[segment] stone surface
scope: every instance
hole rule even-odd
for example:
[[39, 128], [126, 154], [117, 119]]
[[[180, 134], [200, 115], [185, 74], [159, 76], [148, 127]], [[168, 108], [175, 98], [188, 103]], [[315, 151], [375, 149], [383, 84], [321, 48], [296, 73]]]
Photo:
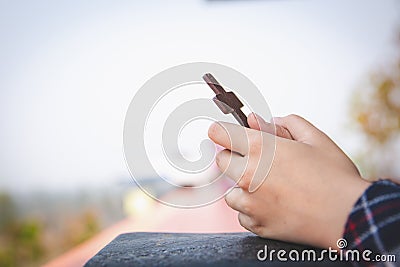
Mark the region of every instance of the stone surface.
[[[294, 249], [298, 251], [301, 258], [301, 251], [312, 248], [299, 245], [261, 238], [249, 233], [196, 234], [184, 233], [147, 233], [139, 232], [137, 233], [129, 233], [120, 235], [88, 261], [85, 266], [89, 267], [94, 266], [202, 266], [233, 266], [231, 265], [243, 266], [349, 266], [343, 262], [330, 262], [327, 257], [322, 261], [318, 262], [302, 261], [294, 262], [289, 260], [286, 262], [279, 261], [275, 251], [273, 260], [258, 261], [256, 253], [267, 245], [267, 251], [283, 249], [288, 252]], [[320, 250], [314, 249], [318, 258], [320, 255]]]

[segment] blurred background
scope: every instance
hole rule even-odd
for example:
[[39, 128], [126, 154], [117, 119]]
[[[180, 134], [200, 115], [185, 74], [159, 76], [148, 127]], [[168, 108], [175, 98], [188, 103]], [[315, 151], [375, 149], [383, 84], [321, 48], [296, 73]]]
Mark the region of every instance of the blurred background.
[[249, 77], [258, 87], [269, 104], [273, 117], [294, 113], [302, 115], [328, 134], [356, 163], [365, 178], [400, 177], [400, 139], [400, 2], [396, 0], [262, 0], [242, 1], [238, 0], [104, 1], [42, 1], [22, 1], [0, 0], [0, 266], [80, 266], [118, 234], [127, 231], [162, 231], [217, 232], [242, 230], [236, 221], [236, 214], [228, 209], [222, 201], [201, 209], [181, 210], [163, 206], [143, 194], [135, 185], [125, 165], [122, 146], [122, 135], [125, 112], [137, 89], [155, 74], [169, 67], [187, 62], [206, 61], [227, 65]]

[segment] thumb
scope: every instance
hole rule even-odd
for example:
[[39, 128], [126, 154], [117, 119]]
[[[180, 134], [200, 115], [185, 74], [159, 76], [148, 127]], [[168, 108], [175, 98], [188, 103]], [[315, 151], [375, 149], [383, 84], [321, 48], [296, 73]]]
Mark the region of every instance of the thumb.
[[290, 133], [287, 129], [279, 125], [271, 123], [265, 121], [262, 117], [255, 113], [251, 113], [248, 117], [247, 121], [251, 129], [253, 129], [261, 131], [284, 138], [289, 139], [293, 139], [293, 138]]
[[277, 117], [273, 118], [274, 123], [285, 129], [290, 133], [294, 140], [312, 145], [321, 144], [330, 139], [330, 138], [308, 121], [301, 117], [297, 115], [292, 114], [284, 117]]

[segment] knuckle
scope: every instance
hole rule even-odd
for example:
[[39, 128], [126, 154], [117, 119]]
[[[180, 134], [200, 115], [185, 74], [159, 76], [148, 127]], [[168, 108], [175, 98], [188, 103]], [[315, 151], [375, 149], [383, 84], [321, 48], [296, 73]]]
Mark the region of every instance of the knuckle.
[[245, 224], [244, 223], [244, 222], [241, 216], [240, 217], [240, 213], [239, 212], [238, 220], [240, 225], [245, 228], [247, 229]]
[[225, 199], [225, 201], [229, 207], [232, 207], [232, 203], [234, 202], [233, 199], [232, 194], [227, 194], [224, 199]]
[[238, 216], [238, 220], [241, 226], [247, 229], [250, 227], [249, 222], [246, 220], [244, 219], [246, 218], [244, 214], [243, 213], [239, 213]]
[[289, 120], [294, 121], [304, 120], [304, 118], [299, 115], [295, 114], [289, 114], [287, 117]]
[[280, 136], [284, 136], [285, 134], [285, 132], [283, 128], [278, 126], [275, 127], [276, 135]]
[[291, 119], [296, 119], [300, 117], [296, 114], [290, 114], [286, 116], [288, 117], [286, 118]]
[[259, 156], [264, 148], [265, 145], [269, 145], [267, 144], [269, 143], [264, 141], [264, 136], [260, 133], [262, 132], [258, 132], [253, 135], [251, 135], [249, 143], [249, 150], [248, 152], [250, 157], [255, 156]]
[[218, 152], [215, 157], [215, 161], [217, 165], [221, 171], [225, 171], [225, 169], [229, 166], [225, 166], [228, 165], [227, 160], [226, 160], [229, 156], [226, 150], [221, 150], [223, 151]]
[[245, 213], [240, 212], [238, 215], [238, 220], [240, 225], [244, 228], [258, 235], [263, 237], [267, 236], [268, 229], [264, 226], [264, 224], [258, 222], [254, 217], [246, 215]]
[[252, 213], [252, 209], [250, 204], [249, 201], [243, 200], [243, 202], [241, 206], [241, 211], [242, 209], [243, 213], [248, 215]]
[[236, 202], [238, 198], [238, 190], [242, 190], [239, 188], [233, 188], [231, 192], [228, 193], [225, 197], [225, 202], [226, 202], [228, 206], [233, 207], [233, 204], [236, 203]]
[[241, 176], [241, 177], [238, 182], [238, 186], [244, 189], [246, 189], [249, 187], [254, 175], [254, 170], [248, 165], [250, 165], [249, 161], [242, 171]]
[[230, 194], [226, 195], [224, 199], [225, 199], [226, 204], [230, 207], [232, 206], [231, 202], [232, 203], [231, 197], [230, 199], [229, 195]]
[[251, 133], [250, 131], [249, 137], [248, 135], [250, 149], [254, 147], [257, 149], [259, 149], [261, 147], [262, 141], [262, 136], [261, 132], [257, 131], [252, 131]]
[[249, 187], [250, 183], [249, 179], [245, 176], [242, 176], [240, 180], [237, 183], [240, 188], [247, 189]]

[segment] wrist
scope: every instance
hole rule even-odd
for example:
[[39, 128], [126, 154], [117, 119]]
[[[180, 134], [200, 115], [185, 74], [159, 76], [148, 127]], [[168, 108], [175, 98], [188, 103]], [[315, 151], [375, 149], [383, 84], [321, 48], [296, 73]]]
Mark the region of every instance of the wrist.
[[344, 229], [349, 216], [354, 206], [358, 200], [363, 194], [371, 184], [371, 183], [365, 180], [359, 176], [344, 180], [346, 181], [338, 193], [335, 202], [334, 206], [335, 214], [331, 214], [329, 217], [331, 222], [329, 225], [332, 225], [332, 230], [325, 241], [326, 242], [325, 246], [327, 247], [338, 248], [336, 243], [338, 239], [343, 238]]

